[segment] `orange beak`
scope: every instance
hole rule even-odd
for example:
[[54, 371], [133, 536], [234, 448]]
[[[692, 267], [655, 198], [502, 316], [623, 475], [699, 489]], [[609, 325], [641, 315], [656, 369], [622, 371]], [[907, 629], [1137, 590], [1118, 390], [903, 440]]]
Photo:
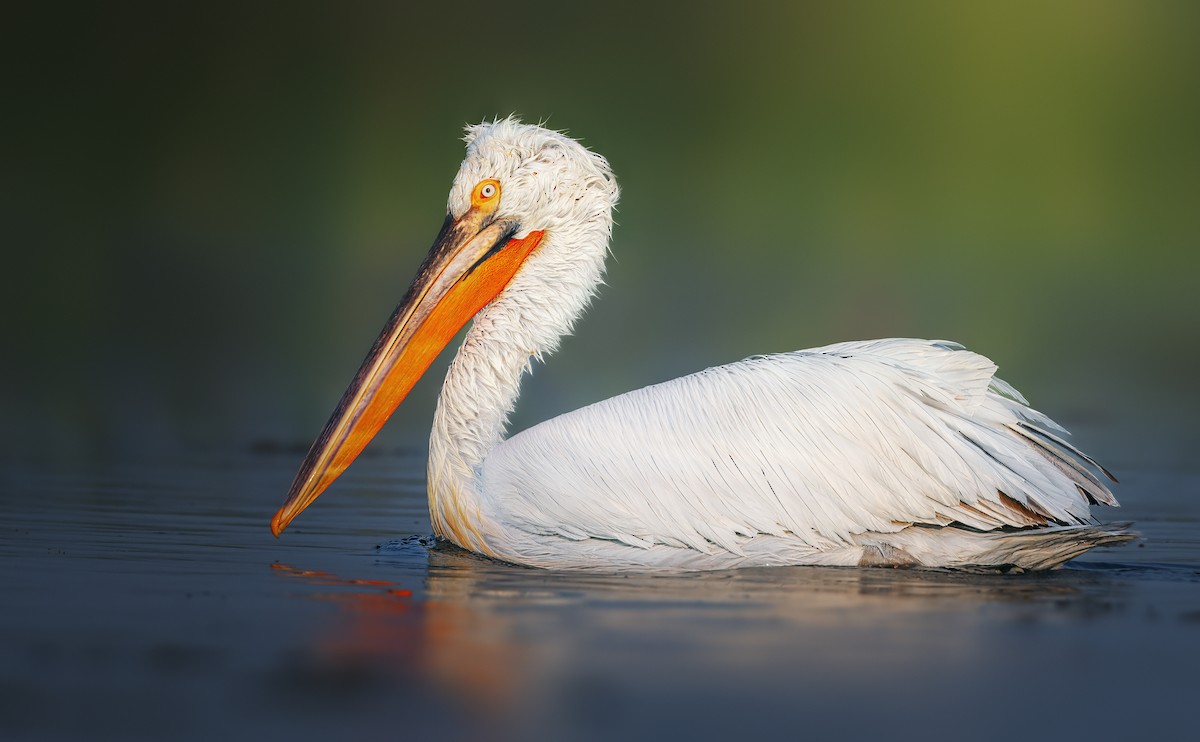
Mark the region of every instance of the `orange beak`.
[[300, 512], [313, 502], [357, 457], [456, 333], [507, 286], [516, 272], [541, 241], [544, 232], [533, 232], [521, 239], [512, 239], [520, 227], [516, 222], [495, 218], [496, 203], [473, 200], [473, 206], [457, 221], [449, 216], [407, 293], [387, 323], [299, 469], [285, 501], [270, 523], [272, 532], [277, 537]]

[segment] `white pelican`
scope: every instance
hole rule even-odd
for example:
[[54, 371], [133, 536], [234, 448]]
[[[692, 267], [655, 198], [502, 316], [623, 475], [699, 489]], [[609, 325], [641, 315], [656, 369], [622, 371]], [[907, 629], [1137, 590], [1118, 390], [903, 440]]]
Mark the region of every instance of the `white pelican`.
[[428, 464], [429, 507], [434, 532], [468, 550], [513, 563], [549, 568], [690, 570], [772, 565], [894, 565], [957, 568], [1050, 569], [1094, 546], [1131, 539], [1124, 527], [1097, 524], [1088, 505], [1118, 503], [1090, 467], [1109, 473], [1058, 435], [1066, 432], [994, 375], [994, 363], [951, 342], [904, 339], [852, 342], [741, 361], [631, 392], [566, 414], [505, 438], [506, 423], [531, 360], [552, 351], [588, 303], [602, 277], [619, 191], [606, 159], [561, 134], [509, 118], [467, 128], [467, 154], [452, 185], [445, 222], [419, 272], [310, 450], [270, 528], [277, 535], [355, 459], [458, 330], [475, 318], [444, 380], [433, 423]]

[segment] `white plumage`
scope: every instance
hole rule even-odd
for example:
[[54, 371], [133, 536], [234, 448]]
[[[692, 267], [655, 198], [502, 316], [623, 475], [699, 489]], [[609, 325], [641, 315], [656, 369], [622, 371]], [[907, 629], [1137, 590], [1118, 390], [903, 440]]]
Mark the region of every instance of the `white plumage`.
[[[891, 338], [753, 358], [619, 396], [545, 422], [498, 444], [485, 459], [479, 479], [482, 512], [508, 528], [498, 536], [503, 558], [543, 565], [593, 566], [588, 540], [603, 539], [626, 548], [604, 547], [605, 560], [628, 566], [729, 566], [810, 563], [852, 565], [867, 560], [970, 567], [996, 544], [977, 532], [1064, 524], [1093, 525], [1084, 488], [1097, 502], [1116, 503], [1097, 479], [1067, 464], [1071, 450], [1048, 436], [1055, 424], [1027, 406], [992, 375], [995, 367], [988, 359], [946, 343]], [[946, 536], [954, 538], [959, 553], [944, 554]], [[975, 530], [941, 528], [955, 522]], [[877, 546], [891, 545], [885, 560]]]
[[448, 211], [455, 223], [471, 219], [477, 184], [493, 179], [504, 191], [493, 218], [512, 222], [517, 240], [542, 231], [541, 242], [490, 304], [478, 313], [445, 379], [430, 440], [429, 483], [431, 518], [436, 532], [466, 548], [512, 562], [543, 567], [618, 569], [702, 569], [789, 564], [866, 565], [1039, 569], [1053, 567], [1091, 547], [1130, 538], [1122, 527], [1097, 525], [1088, 505], [1118, 503], [1090, 467], [1105, 471], [1061, 438], [1062, 429], [995, 376], [994, 363], [951, 342], [898, 339], [846, 343], [798, 352], [752, 358], [621, 395], [545, 422], [504, 440], [504, 427], [531, 359], [555, 349], [600, 282], [618, 191], [605, 160], [560, 134], [509, 119], [469, 128], [468, 153], [451, 192]]

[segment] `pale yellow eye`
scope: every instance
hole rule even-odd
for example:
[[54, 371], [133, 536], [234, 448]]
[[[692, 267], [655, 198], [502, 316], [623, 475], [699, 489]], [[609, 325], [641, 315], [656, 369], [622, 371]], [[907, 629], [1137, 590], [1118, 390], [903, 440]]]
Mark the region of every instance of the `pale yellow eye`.
[[481, 197], [488, 199], [492, 198], [496, 194], [497, 190], [496, 186], [491, 183], [486, 183], [480, 190]]

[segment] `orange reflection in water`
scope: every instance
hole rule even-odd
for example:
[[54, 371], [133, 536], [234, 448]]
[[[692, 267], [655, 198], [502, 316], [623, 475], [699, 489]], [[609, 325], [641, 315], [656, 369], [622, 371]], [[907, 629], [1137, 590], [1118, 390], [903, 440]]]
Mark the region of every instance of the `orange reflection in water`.
[[490, 716], [501, 714], [512, 707], [520, 686], [521, 651], [512, 645], [500, 640], [482, 613], [459, 601], [436, 600], [412, 601], [413, 592], [390, 581], [347, 578], [324, 571], [306, 570], [275, 562], [270, 568], [289, 577], [301, 579], [310, 584], [342, 589], [308, 595], [311, 599], [336, 603], [340, 608], [337, 620], [312, 645], [318, 661], [333, 666], [367, 666], [391, 674], [415, 677], [418, 682], [433, 683], [453, 693], [447, 694], [476, 714]]

